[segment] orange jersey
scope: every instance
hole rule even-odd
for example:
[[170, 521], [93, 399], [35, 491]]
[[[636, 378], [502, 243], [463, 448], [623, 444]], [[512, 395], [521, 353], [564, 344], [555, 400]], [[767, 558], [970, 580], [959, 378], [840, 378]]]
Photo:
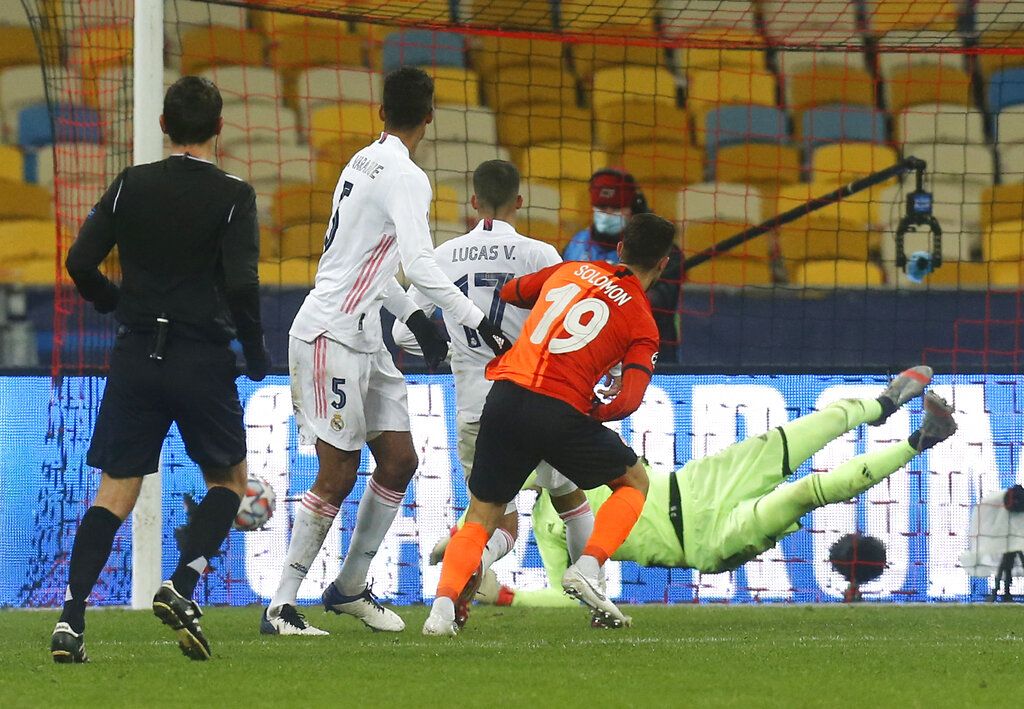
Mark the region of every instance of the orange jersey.
[[489, 364], [486, 373], [490, 380], [508, 380], [530, 390], [562, 400], [585, 414], [594, 408], [594, 387], [613, 366], [622, 362], [624, 371], [633, 368], [652, 374], [659, 347], [659, 335], [647, 296], [640, 282], [626, 267], [605, 262], [565, 262], [510, 281], [502, 289], [500, 298], [514, 305], [532, 308], [518, 339], [509, 351]]

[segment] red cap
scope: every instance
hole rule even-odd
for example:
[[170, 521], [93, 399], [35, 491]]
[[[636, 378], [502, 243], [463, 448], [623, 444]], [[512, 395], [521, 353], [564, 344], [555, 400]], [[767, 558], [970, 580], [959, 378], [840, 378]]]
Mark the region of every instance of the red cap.
[[590, 182], [590, 201], [592, 207], [617, 208], [630, 207], [633, 203], [637, 191], [635, 183], [626, 179], [622, 173], [606, 172], [597, 174]]

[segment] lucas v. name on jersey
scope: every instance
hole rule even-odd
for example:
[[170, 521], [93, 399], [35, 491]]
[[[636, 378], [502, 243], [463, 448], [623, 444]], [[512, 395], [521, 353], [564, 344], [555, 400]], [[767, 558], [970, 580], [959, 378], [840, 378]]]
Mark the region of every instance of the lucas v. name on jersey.
[[515, 253], [516, 245], [494, 245], [474, 245], [463, 247], [458, 247], [452, 251], [452, 263], [469, 261], [490, 260], [496, 260], [500, 258], [503, 252], [505, 260], [515, 260]]

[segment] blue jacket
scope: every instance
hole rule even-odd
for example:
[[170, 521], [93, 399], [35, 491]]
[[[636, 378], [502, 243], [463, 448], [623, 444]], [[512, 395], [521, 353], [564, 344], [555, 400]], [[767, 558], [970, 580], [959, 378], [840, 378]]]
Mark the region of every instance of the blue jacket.
[[606, 261], [613, 264], [618, 263], [618, 256], [614, 245], [609, 248], [604, 247], [601, 243], [592, 241], [590, 227], [588, 227], [575, 234], [564, 249], [562, 256], [564, 261]]

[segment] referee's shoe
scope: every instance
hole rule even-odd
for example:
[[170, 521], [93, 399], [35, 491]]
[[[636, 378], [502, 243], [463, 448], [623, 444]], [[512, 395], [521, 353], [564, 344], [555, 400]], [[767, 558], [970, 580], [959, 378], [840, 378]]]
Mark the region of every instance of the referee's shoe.
[[163, 583], [155, 595], [152, 606], [154, 614], [166, 625], [177, 633], [179, 646], [183, 654], [193, 660], [205, 661], [211, 657], [210, 645], [204, 635], [198, 620], [202, 613], [201, 609], [193, 600], [184, 598], [175, 588], [169, 579]]
[[83, 663], [88, 661], [84, 644], [84, 633], [75, 631], [69, 623], [62, 621], [57, 623], [51, 638], [51, 654], [55, 663]]

